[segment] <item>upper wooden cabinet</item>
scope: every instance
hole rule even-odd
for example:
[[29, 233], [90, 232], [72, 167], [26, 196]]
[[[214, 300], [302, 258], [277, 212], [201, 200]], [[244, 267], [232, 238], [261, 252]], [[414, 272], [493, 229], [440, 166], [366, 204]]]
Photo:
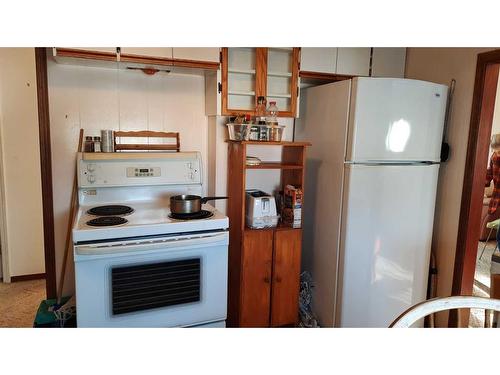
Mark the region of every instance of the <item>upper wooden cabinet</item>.
[[372, 57], [372, 77], [381, 77], [404, 78], [405, 74], [406, 52], [406, 48], [373, 48]]
[[207, 61], [219, 63], [220, 61], [220, 48], [216, 47], [205, 47], [183, 48], [173, 47], [173, 59], [180, 59], [198, 61]]
[[336, 74], [342, 75], [363, 76], [369, 76], [370, 72], [370, 64], [371, 48], [338, 48], [337, 57], [337, 61]]
[[332, 74], [336, 74], [337, 56], [337, 48], [326, 48], [322, 47], [318, 48], [312, 48], [306, 47], [301, 49], [300, 57], [300, 70], [303, 71], [323, 73]]
[[264, 96], [268, 101], [275, 101], [280, 111], [279, 117], [294, 117], [296, 113], [298, 90], [298, 72], [299, 48], [222, 48], [222, 80], [221, 84], [222, 96], [222, 115], [249, 114], [254, 114], [258, 96]]

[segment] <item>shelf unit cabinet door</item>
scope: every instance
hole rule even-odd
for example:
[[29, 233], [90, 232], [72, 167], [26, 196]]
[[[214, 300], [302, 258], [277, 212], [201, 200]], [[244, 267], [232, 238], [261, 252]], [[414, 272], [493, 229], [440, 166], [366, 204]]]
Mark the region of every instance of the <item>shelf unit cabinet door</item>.
[[369, 76], [370, 66], [370, 62], [371, 48], [338, 48], [337, 57], [337, 74], [343, 75], [364, 76]]
[[257, 63], [260, 48], [222, 48], [222, 115], [244, 114], [248, 113], [253, 114], [255, 110], [257, 93], [259, 84], [258, 80]]
[[300, 70], [303, 71], [325, 73], [332, 74], [336, 74], [337, 54], [337, 48], [328, 48], [320, 47], [318, 48], [314, 47], [302, 47], [300, 55]]
[[243, 238], [242, 268], [241, 279], [241, 290], [240, 327], [268, 327], [270, 316], [270, 301], [272, 270], [273, 230], [255, 230], [253, 231], [245, 231]]
[[172, 59], [173, 55], [173, 49], [170, 47], [120, 47], [121, 55], [132, 55], [144, 57], [152, 57], [157, 58]]
[[376, 77], [404, 78], [405, 74], [406, 52], [406, 48], [373, 48], [372, 61], [372, 69], [371, 76]]
[[268, 106], [271, 101], [275, 101], [278, 108], [280, 117], [294, 117], [297, 111], [298, 81], [299, 48], [267, 48], [266, 81], [267, 81], [266, 92]]
[[201, 61], [220, 62], [220, 49], [213, 47], [203, 47], [183, 48], [179, 48], [173, 47], [173, 59], [180, 59], [196, 61]]
[[275, 232], [274, 240], [273, 275], [271, 302], [271, 326], [275, 327], [279, 326], [296, 324], [298, 319], [298, 305], [300, 282], [300, 275], [301, 253], [302, 231], [299, 229], [291, 229], [289, 230], [279, 230]]

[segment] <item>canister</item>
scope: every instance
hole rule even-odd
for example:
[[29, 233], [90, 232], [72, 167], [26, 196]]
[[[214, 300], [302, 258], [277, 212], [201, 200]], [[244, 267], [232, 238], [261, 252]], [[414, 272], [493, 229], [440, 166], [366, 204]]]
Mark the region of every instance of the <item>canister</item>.
[[101, 130], [101, 151], [104, 152], [114, 152], [114, 131], [112, 130]]

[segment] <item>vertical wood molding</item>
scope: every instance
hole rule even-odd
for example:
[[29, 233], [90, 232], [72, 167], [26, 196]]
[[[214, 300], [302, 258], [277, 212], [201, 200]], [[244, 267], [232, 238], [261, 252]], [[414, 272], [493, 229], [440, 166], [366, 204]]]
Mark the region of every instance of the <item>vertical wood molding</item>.
[[[452, 288], [452, 295], [471, 295], [472, 293], [479, 235], [480, 231], [480, 219], [483, 202], [484, 187], [492, 122], [498, 79], [500, 59], [500, 50], [478, 54], [471, 115], [464, 177], [459, 222]], [[451, 310], [448, 325], [455, 328], [459, 322], [457, 310]]]
[[52, 174], [51, 151], [50, 126], [48, 91], [47, 66], [47, 59], [46, 48], [42, 47], [36, 47], [35, 52], [37, 91], [39, 130], [40, 153], [41, 183], [42, 191], [43, 222], [44, 238], [45, 263], [46, 287], [47, 298], [56, 298], [56, 279], [55, 256], [54, 222], [53, 205]]

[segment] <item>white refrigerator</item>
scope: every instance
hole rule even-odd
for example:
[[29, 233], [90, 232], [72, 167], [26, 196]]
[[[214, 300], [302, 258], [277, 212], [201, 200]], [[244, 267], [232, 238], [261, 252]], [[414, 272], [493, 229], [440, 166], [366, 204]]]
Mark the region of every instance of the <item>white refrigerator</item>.
[[295, 139], [312, 141], [312, 146], [308, 150], [305, 185], [303, 259], [303, 269], [311, 272], [314, 283], [312, 306], [321, 326], [330, 327], [387, 327], [394, 319], [411, 306], [426, 299], [428, 273], [441, 145], [447, 95], [447, 86], [416, 80], [384, 78], [360, 78], [304, 89], [301, 94], [300, 116], [295, 125]]

